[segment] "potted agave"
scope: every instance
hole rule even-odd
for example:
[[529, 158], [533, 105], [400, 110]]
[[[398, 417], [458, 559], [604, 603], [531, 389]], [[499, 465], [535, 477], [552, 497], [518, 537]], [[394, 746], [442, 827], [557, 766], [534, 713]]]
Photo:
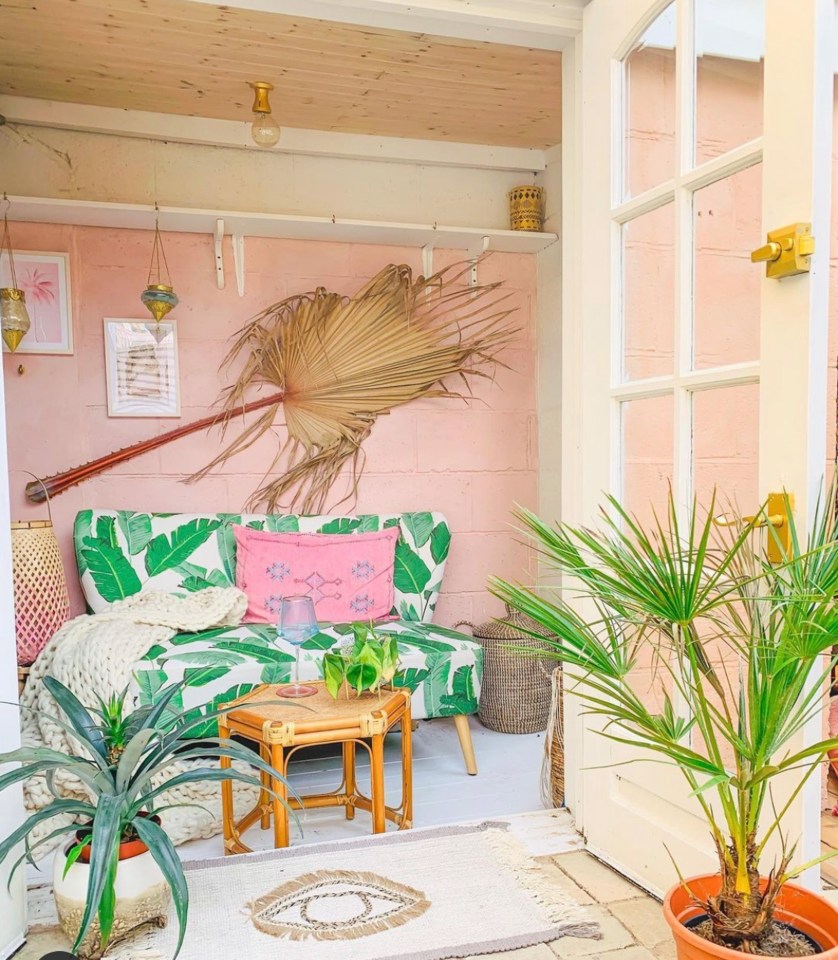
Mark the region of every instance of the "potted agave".
[[[59, 709], [51, 719], [71, 734], [82, 748], [76, 756], [41, 747], [25, 747], [0, 755], [0, 765], [18, 765], [0, 777], [0, 790], [35, 775], [43, 775], [55, 799], [29, 815], [24, 823], [0, 842], [0, 864], [23, 842], [24, 852], [12, 867], [15, 871], [41, 847], [69, 834], [73, 839], [56, 855], [53, 882], [57, 911], [62, 928], [73, 942], [73, 952], [83, 958], [99, 958], [106, 948], [143, 923], [165, 924], [171, 897], [179, 924], [178, 953], [184, 938], [188, 908], [188, 890], [178, 855], [159, 818], [167, 810], [165, 791], [188, 782], [236, 779], [260, 788], [260, 776], [236, 769], [223, 770], [208, 761], [226, 756], [280, 777], [252, 751], [227, 739], [215, 738], [190, 744], [188, 737], [196, 726], [224, 712], [219, 710], [195, 719], [173, 707], [173, 701], [183, 684], [175, 684], [162, 691], [157, 703], [126, 714], [126, 691], [88, 710], [66, 686], [49, 676], [43, 682]], [[89, 800], [61, 796], [54, 778], [61, 772], [76, 777], [84, 784]]]
[[[566, 665], [570, 689], [588, 713], [601, 717], [605, 736], [650, 750], [656, 759], [676, 765], [707, 824], [718, 859], [718, 873], [679, 880], [665, 897], [664, 908], [681, 960], [715, 957], [733, 960], [742, 953], [777, 956], [819, 953], [838, 958], [838, 911], [826, 900], [790, 881], [823, 858], [791, 867], [794, 846], [783, 833], [783, 808], [772, 799], [771, 783], [779, 776], [797, 778], [798, 787], [822, 770], [822, 761], [838, 741], [829, 738], [801, 749], [796, 737], [805, 721], [823, 708], [838, 629], [838, 544], [831, 510], [820, 510], [804, 543], [791, 521], [791, 545], [780, 564], [769, 565], [755, 529], [758, 519], [723, 530], [713, 523], [715, 501], [705, 517], [695, 505], [684, 523], [670, 500], [667, 516], [644, 525], [612, 498], [603, 513], [600, 530], [546, 524], [527, 511], [516, 514], [548, 563], [568, 577], [566, 590], [546, 592], [493, 580], [493, 592], [558, 638], [552, 642], [554, 656]], [[629, 675], [641, 656], [649, 658], [662, 712], [652, 713], [633, 689]], [[782, 853], [768, 858], [766, 841], [780, 837]], [[681, 712], [675, 708], [675, 691], [688, 706]], [[812, 674], [820, 674], [821, 684], [812, 687]], [[765, 535], [780, 540], [770, 526]]]

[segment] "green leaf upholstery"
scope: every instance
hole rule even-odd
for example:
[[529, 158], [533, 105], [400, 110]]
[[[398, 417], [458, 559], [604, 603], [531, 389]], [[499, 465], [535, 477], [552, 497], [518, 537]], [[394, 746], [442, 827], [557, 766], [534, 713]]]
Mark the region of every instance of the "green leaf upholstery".
[[[379, 628], [398, 637], [402, 685], [411, 688], [413, 714], [418, 718], [477, 712], [482, 666], [482, 648], [468, 636], [430, 623], [439, 593], [452, 537], [444, 516], [431, 512], [346, 517], [238, 514], [152, 514], [129, 511], [82, 510], [76, 518], [74, 536], [80, 580], [90, 611], [103, 612], [114, 601], [148, 589], [179, 593], [235, 584], [236, 550], [234, 523], [277, 532], [313, 532], [351, 534], [399, 526], [395, 560], [393, 620]], [[184, 680], [183, 703], [197, 718], [260, 684], [288, 682], [294, 659], [294, 648], [277, 638], [273, 625], [244, 624], [175, 637], [150, 649], [134, 667], [135, 694], [141, 704], [154, 703], [160, 689], [177, 680]], [[303, 646], [301, 676], [310, 679], [321, 677], [323, 653], [351, 639], [350, 624], [321, 624], [320, 632]], [[213, 723], [195, 728], [195, 737], [211, 735]]]

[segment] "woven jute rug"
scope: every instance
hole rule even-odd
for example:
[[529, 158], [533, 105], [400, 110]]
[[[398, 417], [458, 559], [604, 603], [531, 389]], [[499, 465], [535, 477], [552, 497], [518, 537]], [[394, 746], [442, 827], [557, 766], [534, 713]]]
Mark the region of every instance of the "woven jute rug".
[[[557, 887], [546, 870], [529, 856], [502, 822], [395, 833], [368, 839], [185, 863], [190, 894], [188, 928], [179, 960], [231, 960], [231, 956], [262, 960], [440, 960], [505, 951], [556, 940], [565, 936], [599, 938], [599, 929], [586, 910]], [[114, 960], [168, 960], [174, 952], [178, 926], [172, 916], [166, 929], [144, 929], [111, 948], [105, 956]]]

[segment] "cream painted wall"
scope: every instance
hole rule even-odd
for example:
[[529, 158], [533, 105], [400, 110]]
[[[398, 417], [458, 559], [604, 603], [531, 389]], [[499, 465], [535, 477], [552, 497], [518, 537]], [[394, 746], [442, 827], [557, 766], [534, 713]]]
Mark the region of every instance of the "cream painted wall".
[[278, 213], [377, 220], [502, 228], [508, 227], [507, 191], [513, 186], [531, 181], [533, 177], [513, 171], [420, 165], [402, 162], [327, 158], [158, 141], [9, 124], [0, 128], [0, 163], [3, 190], [12, 195], [143, 203], [237, 211]]

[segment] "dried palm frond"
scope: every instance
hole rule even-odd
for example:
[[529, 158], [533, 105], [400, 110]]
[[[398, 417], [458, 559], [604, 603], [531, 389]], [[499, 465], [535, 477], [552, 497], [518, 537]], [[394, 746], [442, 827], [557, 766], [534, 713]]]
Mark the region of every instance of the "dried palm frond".
[[[274, 399], [252, 423], [243, 423], [241, 431], [209, 464], [189, 479], [200, 479], [273, 429], [282, 406], [288, 435], [264, 473], [281, 475], [264, 483], [250, 498], [249, 508], [265, 502], [269, 510], [296, 508], [307, 514], [323, 510], [330, 489], [344, 468], [351, 466], [354, 494], [362, 467], [361, 447], [379, 415], [421, 396], [462, 397], [468, 394], [471, 376], [488, 376], [500, 350], [510, 341], [515, 329], [505, 321], [512, 311], [499, 308], [506, 295], [497, 296], [498, 283], [469, 287], [462, 280], [469, 266], [457, 265], [431, 276], [414, 278], [408, 266], [388, 265], [352, 298], [318, 288], [315, 292], [291, 297], [266, 309], [238, 333], [221, 369], [245, 363], [236, 381], [222, 393], [222, 436], [226, 435], [246, 399], [258, 390], [271, 389]], [[446, 383], [455, 374], [462, 380], [464, 394]]]

